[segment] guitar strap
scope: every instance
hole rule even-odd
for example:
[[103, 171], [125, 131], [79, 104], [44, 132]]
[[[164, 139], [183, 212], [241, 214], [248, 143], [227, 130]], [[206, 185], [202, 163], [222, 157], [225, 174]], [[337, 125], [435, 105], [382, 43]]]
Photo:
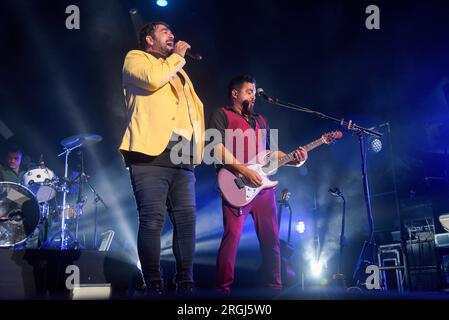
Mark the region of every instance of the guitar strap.
[[262, 129], [266, 129], [265, 121], [263, 121], [261, 116], [257, 114], [255, 117], [254, 115], [254, 117], [258, 124], [261, 130]]
[[[257, 114], [253, 116], [257, 122], [259, 126], [259, 128], [263, 130], [263, 129], [267, 129], [267, 126], [264, 118], [258, 114]], [[265, 144], [268, 144], [268, 132], [266, 132], [264, 136], [263, 136], [265, 140]]]

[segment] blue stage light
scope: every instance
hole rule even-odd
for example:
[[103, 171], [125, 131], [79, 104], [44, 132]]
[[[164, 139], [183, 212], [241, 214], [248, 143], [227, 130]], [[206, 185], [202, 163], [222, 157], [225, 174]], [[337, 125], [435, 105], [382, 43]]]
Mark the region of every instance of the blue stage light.
[[300, 234], [304, 233], [305, 231], [305, 223], [302, 221], [298, 221], [297, 225], [296, 226], [296, 231]]
[[381, 151], [383, 146], [381, 140], [377, 138], [374, 138], [370, 143], [370, 147], [373, 152], [377, 153]]
[[157, 0], [156, 2], [158, 6], [164, 7], [168, 5], [168, 1], [166, 0]]

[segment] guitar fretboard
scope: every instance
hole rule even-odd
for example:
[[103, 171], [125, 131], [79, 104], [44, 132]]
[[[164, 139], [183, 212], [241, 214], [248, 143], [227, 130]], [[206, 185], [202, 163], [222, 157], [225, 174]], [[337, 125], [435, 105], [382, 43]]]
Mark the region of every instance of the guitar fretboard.
[[[278, 159], [278, 162], [276, 167], [278, 168], [294, 160], [295, 160], [294, 155], [294, 151]], [[325, 143], [323, 138], [322, 137], [318, 139], [304, 146], [304, 147], [308, 152], [312, 150]], [[274, 170], [274, 168], [270, 166], [270, 171], [273, 170]]]

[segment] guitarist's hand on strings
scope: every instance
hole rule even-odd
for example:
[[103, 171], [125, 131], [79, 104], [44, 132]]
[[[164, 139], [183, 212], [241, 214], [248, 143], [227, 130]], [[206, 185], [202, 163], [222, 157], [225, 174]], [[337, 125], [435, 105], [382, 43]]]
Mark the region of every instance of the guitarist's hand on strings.
[[297, 148], [294, 153], [295, 160], [293, 164], [299, 164], [306, 161], [308, 157], [308, 154], [306, 149], [302, 147]]
[[255, 171], [251, 169], [247, 168], [245, 168], [245, 169], [242, 173], [242, 174], [247, 182], [256, 187], [258, 187], [262, 186], [262, 179], [260, 175]]

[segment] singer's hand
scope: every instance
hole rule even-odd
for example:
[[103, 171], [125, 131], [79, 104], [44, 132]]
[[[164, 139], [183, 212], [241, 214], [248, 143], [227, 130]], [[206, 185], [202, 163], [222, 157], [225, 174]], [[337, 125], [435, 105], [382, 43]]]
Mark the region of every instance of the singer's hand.
[[175, 45], [173, 52], [178, 54], [183, 57], [185, 57], [186, 51], [192, 47], [186, 42], [184, 41], [178, 41]]

